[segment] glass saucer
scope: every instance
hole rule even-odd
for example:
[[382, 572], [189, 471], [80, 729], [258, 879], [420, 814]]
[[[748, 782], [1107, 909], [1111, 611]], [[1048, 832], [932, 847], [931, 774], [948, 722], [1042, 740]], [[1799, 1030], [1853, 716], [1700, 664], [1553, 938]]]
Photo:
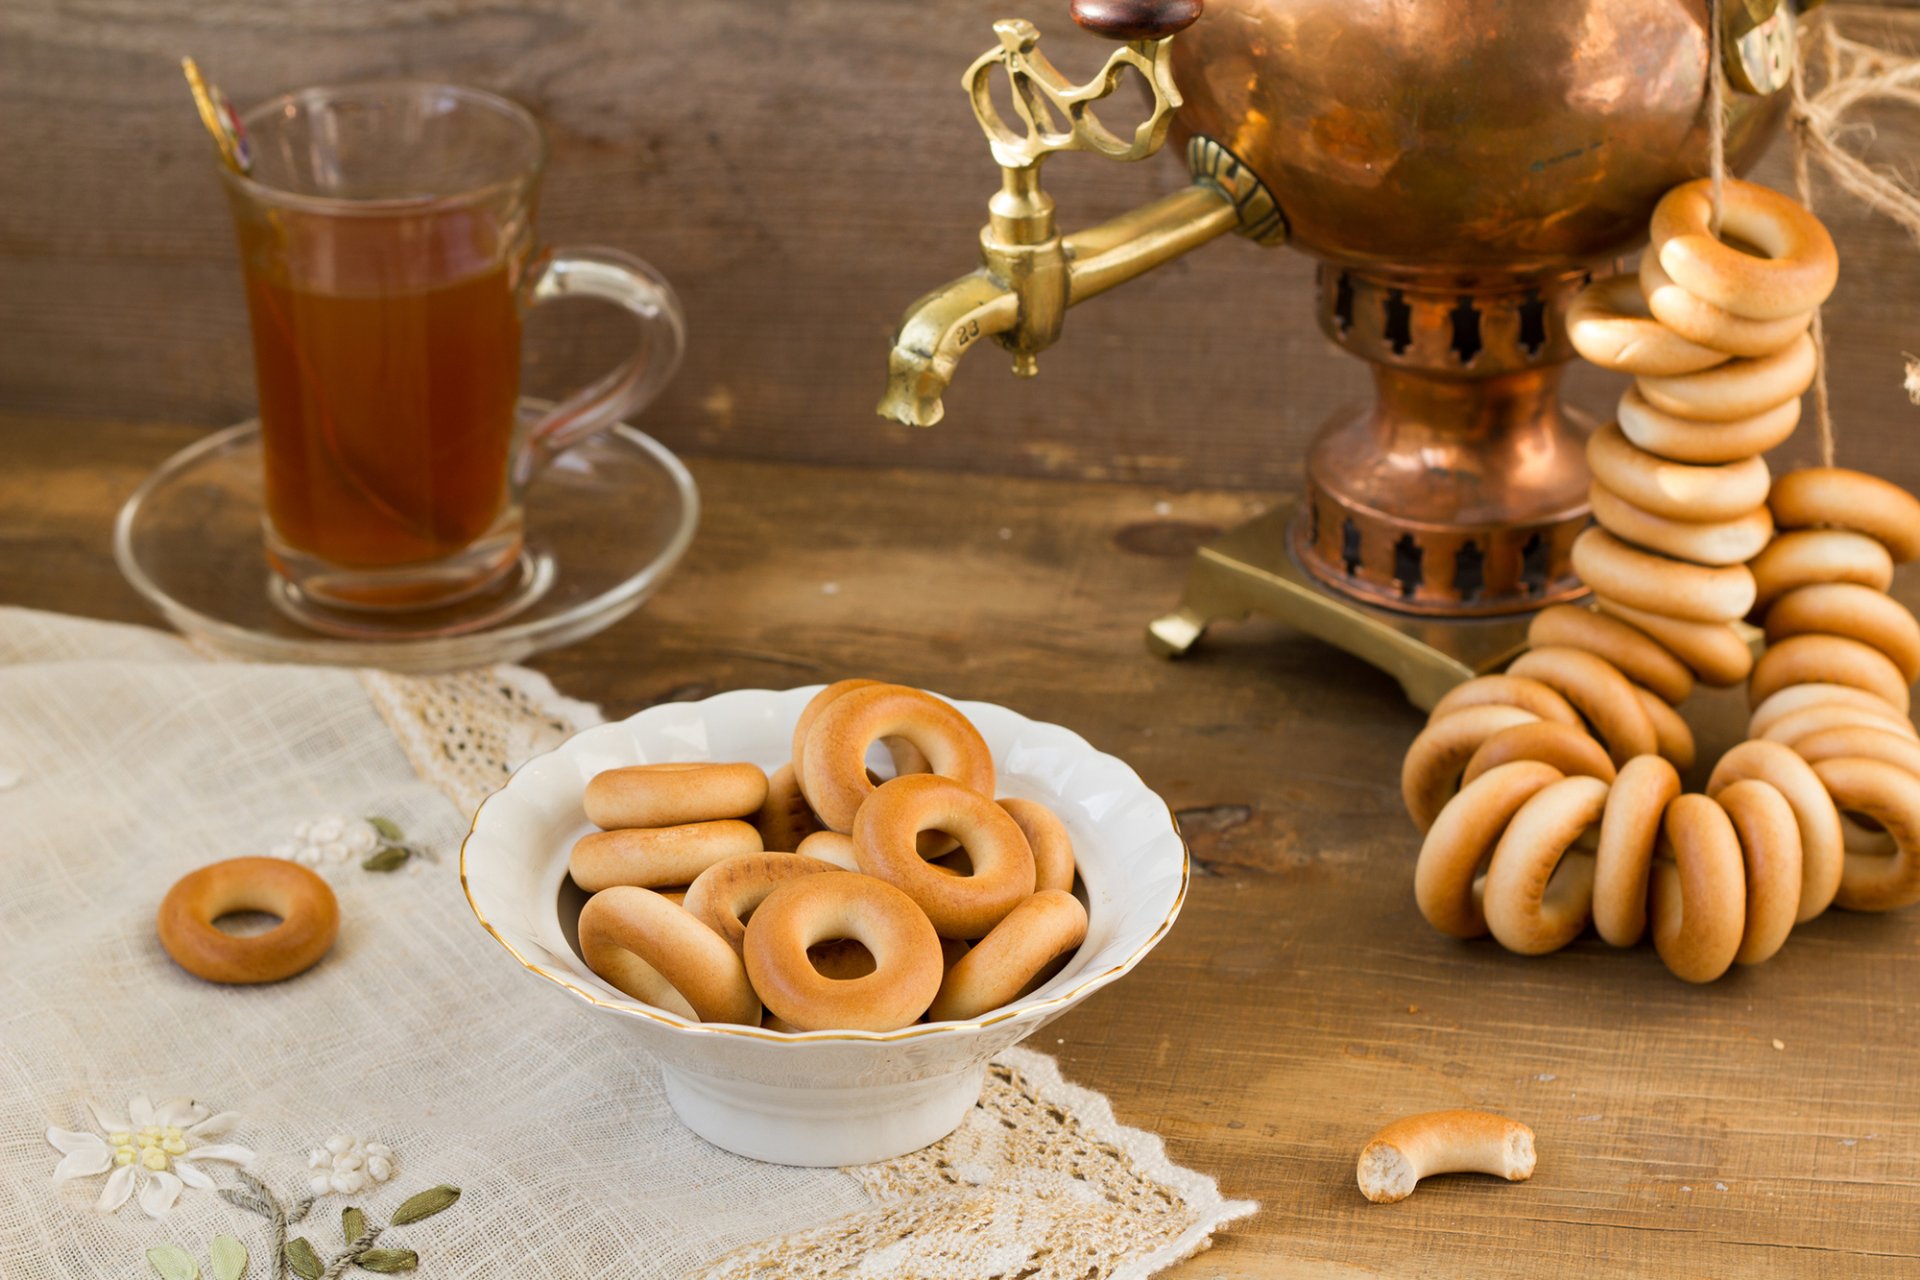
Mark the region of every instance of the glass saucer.
[[[389, 619], [389, 625], [413, 623], [413, 634], [344, 639], [311, 630], [292, 619], [275, 597], [283, 588], [267, 566], [262, 544], [262, 462], [258, 422], [253, 420], [215, 433], [172, 456], [123, 505], [115, 525], [115, 560], [130, 583], [180, 632], [226, 654], [253, 660], [376, 667], [422, 674], [516, 660], [593, 635], [636, 609], [665, 579], [689, 547], [698, 518], [698, 494], [691, 476], [676, 456], [640, 430], [622, 425], [565, 453], [534, 480], [527, 493], [527, 548], [503, 588], [518, 605], [509, 616], [490, 624], [459, 612], [464, 606]], [[522, 415], [542, 412], [546, 406], [527, 399]]]

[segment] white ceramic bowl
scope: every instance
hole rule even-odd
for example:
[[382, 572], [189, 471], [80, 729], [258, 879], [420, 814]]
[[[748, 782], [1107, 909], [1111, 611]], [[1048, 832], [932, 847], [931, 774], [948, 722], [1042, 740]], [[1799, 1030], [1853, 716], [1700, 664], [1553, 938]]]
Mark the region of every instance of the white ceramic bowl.
[[581, 733], [525, 765], [478, 809], [461, 853], [462, 883], [479, 922], [526, 968], [592, 1008], [612, 1015], [659, 1060], [669, 1101], [687, 1126], [714, 1144], [752, 1158], [793, 1165], [846, 1165], [886, 1159], [932, 1143], [956, 1127], [979, 1096], [985, 1063], [1137, 964], [1171, 927], [1185, 896], [1189, 872], [1187, 852], [1167, 806], [1128, 766], [1069, 731], [984, 702], [956, 703], [985, 737], [998, 768], [1000, 795], [1039, 799], [1061, 816], [1072, 834], [1089, 914], [1088, 938], [1064, 970], [1031, 995], [976, 1019], [916, 1025], [889, 1032], [778, 1032], [740, 1025], [698, 1023], [626, 996], [588, 970], [575, 948], [574, 928], [584, 895], [566, 878], [569, 848], [590, 829], [580, 801], [586, 781], [603, 770], [630, 764], [698, 760], [748, 760], [771, 770], [788, 759], [792, 726], [818, 686], [781, 691], [743, 690], [692, 703], [670, 703]]

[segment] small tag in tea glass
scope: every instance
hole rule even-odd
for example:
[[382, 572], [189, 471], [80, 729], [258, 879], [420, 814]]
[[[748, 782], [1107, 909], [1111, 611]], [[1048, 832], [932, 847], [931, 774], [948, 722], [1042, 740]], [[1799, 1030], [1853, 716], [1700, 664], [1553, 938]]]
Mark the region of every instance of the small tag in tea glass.
[[[438, 609], [498, 588], [521, 562], [526, 484], [554, 456], [615, 424], [654, 398], [676, 370], [685, 341], [682, 311], [668, 283], [644, 261], [611, 248], [541, 248], [532, 222], [548, 144], [534, 117], [510, 100], [475, 89], [423, 81], [300, 90], [258, 106], [240, 121], [252, 158], [251, 171], [222, 170], [239, 241], [253, 339], [265, 470], [265, 540], [268, 559], [286, 588], [275, 599], [300, 622], [339, 635], [389, 634], [396, 614]], [[629, 309], [639, 324], [636, 352], [615, 370], [528, 425], [519, 402], [522, 318], [530, 306], [567, 296], [599, 298]]]

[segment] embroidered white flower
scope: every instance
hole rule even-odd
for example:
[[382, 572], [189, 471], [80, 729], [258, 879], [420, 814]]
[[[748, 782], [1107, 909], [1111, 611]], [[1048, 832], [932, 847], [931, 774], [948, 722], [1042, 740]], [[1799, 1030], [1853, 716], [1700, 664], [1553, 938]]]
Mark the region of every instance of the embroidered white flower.
[[333, 1194], [355, 1194], [385, 1182], [393, 1176], [395, 1160], [390, 1148], [378, 1142], [365, 1142], [351, 1134], [334, 1134], [322, 1146], [310, 1150], [308, 1160], [311, 1173], [309, 1187], [311, 1194], [317, 1197]]
[[270, 855], [310, 866], [343, 862], [371, 854], [381, 846], [382, 840], [378, 829], [368, 820], [335, 815], [297, 825], [293, 830], [293, 840], [275, 846], [269, 850]]
[[6, 790], [18, 785], [24, 779], [24, 775], [20, 770], [0, 764], [0, 790]]
[[236, 1112], [213, 1113], [192, 1099], [178, 1098], [155, 1105], [141, 1094], [129, 1099], [124, 1117], [107, 1115], [97, 1104], [87, 1104], [99, 1133], [48, 1128], [46, 1138], [63, 1156], [51, 1175], [58, 1182], [110, 1173], [94, 1207], [105, 1214], [117, 1211], [137, 1189], [140, 1207], [152, 1218], [162, 1217], [173, 1207], [184, 1187], [211, 1189], [215, 1182], [199, 1164], [218, 1161], [247, 1167], [254, 1158], [253, 1150], [238, 1144], [210, 1142], [232, 1130], [240, 1120]]

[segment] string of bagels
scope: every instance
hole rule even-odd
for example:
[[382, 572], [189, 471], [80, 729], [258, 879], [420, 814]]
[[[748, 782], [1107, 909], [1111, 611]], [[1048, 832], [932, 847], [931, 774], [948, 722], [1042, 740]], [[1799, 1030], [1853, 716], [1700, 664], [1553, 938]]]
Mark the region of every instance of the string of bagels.
[[[1596, 607], [1550, 606], [1531, 622], [1527, 651], [1502, 673], [1469, 680], [1442, 697], [1402, 762], [1402, 798], [1424, 837], [1414, 877], [1418, 908], [1435, 929], [1464, 939], [1490, 934], [1508, 950], [1534, 956], [1566, 946], [1591, 926], [1607, 944], [1630, 948], [1650, 933], [1659, 956], [1679, 979], [1703, 983], [1776, 954], [1793, 929], [1830, 908], [1884, 912], [1920, 902], [1920, 739], [1911, 720], [1911, 687], [1920, 676], [1920, 620], [1887, 594], [1896, 565], [1920, 557], [1920, 499], [1876, 475], [1836, 466], [1819, 315], [1839, 276], [1834, 240], [1810, 208], [1810, 161], [1920, 237], [1920, 199], [1836, 144], [1840, 112], [1873, 96], [1920, 103], [1920, 67], [1822, 31], [1826, 75], [1818, 95], [1807, 90], [1804, 28], [1791, 114], [1798, 199], [1726, 175], [1720, 4], [1710, 6], [1711, 175], [1676, 187], [1656, 205], [1639, 271], [1595, 282], [1580, 294], [1567, 319], [1573, 346], [1592, 364], [1633, 377], [1611, 421], [1588, 440], [1594, 519], [1571, 551]], [[1696, 687], [1746, 683], [1749, 736], [1715, 763], [1702, 792], [1686, 792], [1680, 776], [1697, 762], [1693, 733], [1677, 709]], [[1812, 387], [1822, 465], [1772, 477], [1763, 455], [1793, 435]], [[1746, 618], [1765, 636], [1757, 660], [1739, 623]]]

